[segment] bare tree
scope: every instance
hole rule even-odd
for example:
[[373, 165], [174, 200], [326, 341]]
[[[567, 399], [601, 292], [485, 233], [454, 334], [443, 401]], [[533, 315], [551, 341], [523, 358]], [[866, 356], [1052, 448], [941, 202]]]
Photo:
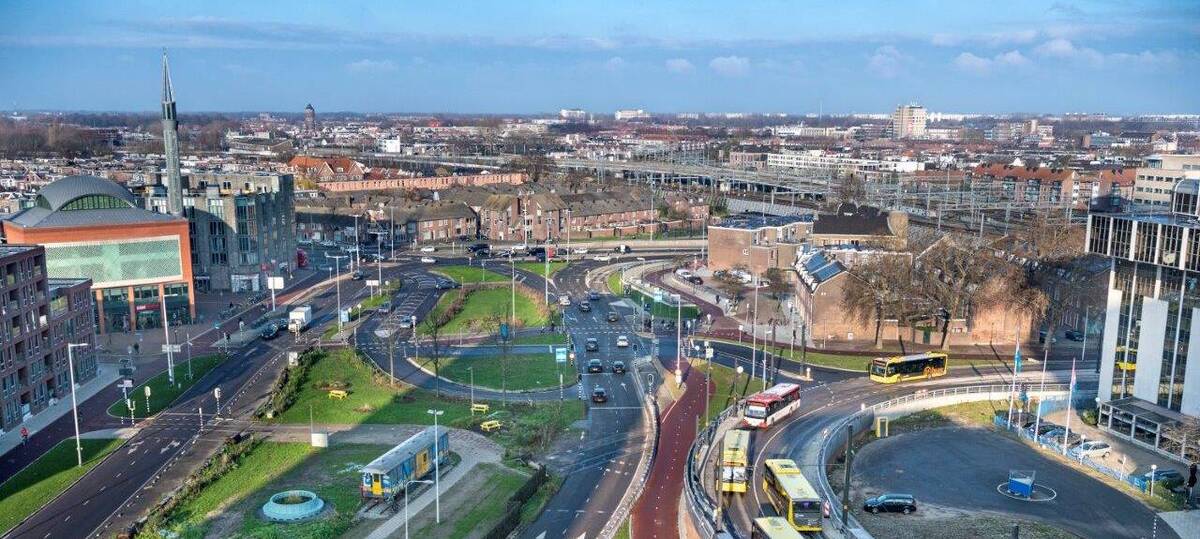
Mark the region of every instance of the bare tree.
[[949, 350], [948, 334], [950, 321], [954, 318], [968, 318], [971, 313], [987, 307], [1002, 299], [1001, 294], [995, 294], [996, 288], [988, 286], [989, 281], [1004, 272], [1007, 261], [996, 255], [991, 247], [969, 236], [954, 235], [945, 237], [918, 256], [914, 273], [914, 293], [923, 299], [926, 307], [937, 310], [931, 314], [934, 319], [941, 319], [941, 349]]
[[875, 346], [878, 350], [883, 348], [883, 320], [890, 318], [900, 319], [906, 316], [906, 309], [912, 309], [913, 287], [910, 259], [906, 256], [880, 256], [859, 264], [848, 270], [852, 280], [843, 289], [842, 306], [851, 316], [860, 321], [874, 324]]

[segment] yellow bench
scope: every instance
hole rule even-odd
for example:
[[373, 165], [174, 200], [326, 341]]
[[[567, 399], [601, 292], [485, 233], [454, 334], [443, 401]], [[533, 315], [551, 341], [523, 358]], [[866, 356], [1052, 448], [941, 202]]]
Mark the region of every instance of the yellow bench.
[[489, 404], [471, 404], [471, 410], [472, 414], [476, 413], [476, 412], [485, 414], [489, 412], [490, 408]]
[[336, 399], [341, 400], [345, 399], [348, 395], [347, 391], [343, 390], [328, 390], [328, 397], [332, 399]]
[[480, 424], [480, 429], [486, 432], [490, 432], [498, 430], [502, 427], [502, 423], [497, 420], [489, 420]]

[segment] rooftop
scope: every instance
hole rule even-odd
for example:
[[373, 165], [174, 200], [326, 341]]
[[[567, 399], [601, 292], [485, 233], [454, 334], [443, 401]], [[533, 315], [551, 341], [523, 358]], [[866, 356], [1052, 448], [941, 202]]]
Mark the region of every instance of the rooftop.
[[40, 246], [34, 245], [0, 244], [0, 257], [5, 257], [24, 253], [38, 248]]
[[715, 227], [751, 230], [770, 227], [780, 227], [803, 222], [809, 223], [813, 222], [812, 214], [798, 215], [787, 215], [781, 216], [745, 213], [743, 214], [733, 215], [721, 220]]

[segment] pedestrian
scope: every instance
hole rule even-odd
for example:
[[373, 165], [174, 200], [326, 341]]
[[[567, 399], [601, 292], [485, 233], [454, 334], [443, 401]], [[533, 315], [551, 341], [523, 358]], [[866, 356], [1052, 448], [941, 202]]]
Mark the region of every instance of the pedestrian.
[[24, 426], [20, 429], [20, 433], [22, 440], [22, 445], [26, 444], [29, 436], [29, 432], [27, 428]]

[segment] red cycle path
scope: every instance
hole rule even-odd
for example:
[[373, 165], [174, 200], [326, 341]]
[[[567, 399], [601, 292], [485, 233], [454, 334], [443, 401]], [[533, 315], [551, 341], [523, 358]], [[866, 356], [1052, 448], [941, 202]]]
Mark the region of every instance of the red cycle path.
[[690, 379], [693, 371], [690, 365], [683, 367], [686, 386], [683, 395], [666, 411], [661, 420], [656, 459], [645, 487], [632, 513], [631, 520], [635, 538], [679, 538], [678, 509], [684, 481], [687, 453], [696, 434], [696, 418], [703, 414], [707, 391], [703, 376], [696, 370], [694, 379]]

